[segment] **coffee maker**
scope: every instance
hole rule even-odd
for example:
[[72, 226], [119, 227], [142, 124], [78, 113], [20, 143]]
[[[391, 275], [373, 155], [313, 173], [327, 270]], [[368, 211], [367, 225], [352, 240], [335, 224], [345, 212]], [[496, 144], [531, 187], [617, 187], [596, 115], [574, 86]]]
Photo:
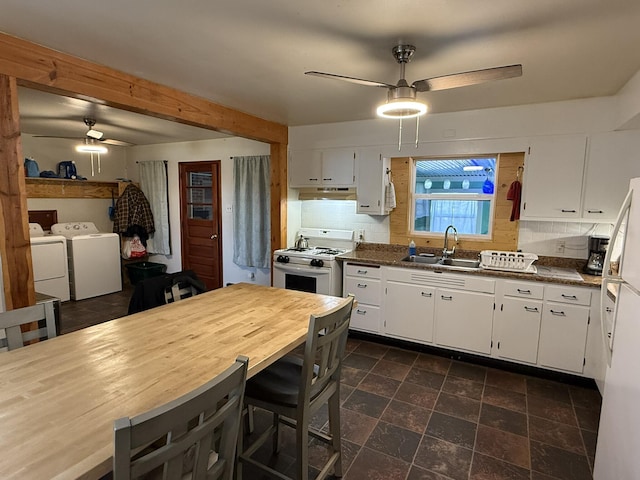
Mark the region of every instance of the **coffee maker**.
[[584, 271], [589, 274], [594, 275], [602, 275], [602, 271], [606, 252], [609, 241], [609, 237], [601, 236], [590, 236], [588, 239], [589, 256]]

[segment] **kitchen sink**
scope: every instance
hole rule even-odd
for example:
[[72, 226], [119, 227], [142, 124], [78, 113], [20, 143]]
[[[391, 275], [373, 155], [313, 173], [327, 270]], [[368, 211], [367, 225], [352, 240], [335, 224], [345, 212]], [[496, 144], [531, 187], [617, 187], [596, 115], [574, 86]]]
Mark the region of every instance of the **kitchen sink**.
[[441, 259], [439, 263], [444, 266], [460, 267], [469, 268], [480, 268], [480, 261], [472, 259], [465, 259], [448, 258], [444, 259]]
[[428, 256], [414, 255], [403, 257], [402, 261], [406, 261], [415, 263], [426, 264], [437, 264], [441, 259], [441, 257], [435, 256]]
[[401, 261], [405, 261], [415, 263], [438, 266], [446, 268], [457, 269], [480, 269], [480, 261], [472, 259], [444, 258], [437, 256], [422, 256], [418, 255], [416, 256], [408, 256], [401, 259]]

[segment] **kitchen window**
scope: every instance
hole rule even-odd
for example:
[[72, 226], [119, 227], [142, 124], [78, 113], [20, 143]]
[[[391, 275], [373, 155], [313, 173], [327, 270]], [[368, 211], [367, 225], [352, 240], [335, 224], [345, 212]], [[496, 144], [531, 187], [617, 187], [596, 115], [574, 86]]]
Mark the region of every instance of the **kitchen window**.
[[497, 156], [481, 156], [476, 157], [442, 158], [428, 158], [414, 159], [412, 164], [413, 178], [411, 196], [411, 234], [415, 235], [435, 233], [443, 233], [449, 225], [455, 226], [459, 234], [479, 238], [491, 238], [497, 160]]

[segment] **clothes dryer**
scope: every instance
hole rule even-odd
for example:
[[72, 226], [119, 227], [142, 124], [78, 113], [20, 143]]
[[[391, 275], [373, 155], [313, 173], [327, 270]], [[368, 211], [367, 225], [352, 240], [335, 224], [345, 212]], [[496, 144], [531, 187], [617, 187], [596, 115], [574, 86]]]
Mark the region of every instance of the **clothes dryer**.
[[122, 287], [120, 253], [120, 245], [119, 234], [100, 232], [93, 222], [69, 222], [54, 224], [51, 228], [52, 234], [64, 236], [67, 240], [67, 254], [69, 275], [70, 295], [72, 300], [79, 300], [121, 291]]
[[67, 242], [65, 237], [60, 235], [47, 235], [39, 223], [29, 223], [29, 228], [35, 289], [36, 292], [58, 298], [62, 302], [70, 300], [70, 291], [67, 258]]

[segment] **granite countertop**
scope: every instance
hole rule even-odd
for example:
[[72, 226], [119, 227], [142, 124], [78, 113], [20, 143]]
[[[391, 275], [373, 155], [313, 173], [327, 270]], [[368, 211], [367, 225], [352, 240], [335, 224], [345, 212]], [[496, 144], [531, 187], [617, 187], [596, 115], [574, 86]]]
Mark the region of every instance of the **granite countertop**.
[[[351, 252], [336, 256], [338, 260], [425, 270], [435, 270], [445, 272], [519, 279], [520, 280], [537, 281], [577, 286], [599, 288], [601, 284], [601, 277], [586, 274], [581, 272], [586, 260], [552, 257], [539, 257], [535, 264], [538, 268], [538, 273], [524, 273], [484, 269], [462, 270], [433, 265], [408, 262], [402, 260], [407, 254], [407, 246], [363, 243]], [[477, 258], [480, 252], [466, 251], [456, 251], [455, 258]], [[441, 254], [435, 249], [424, 249], [418, 248], [418, 253], [428, 253]]]

